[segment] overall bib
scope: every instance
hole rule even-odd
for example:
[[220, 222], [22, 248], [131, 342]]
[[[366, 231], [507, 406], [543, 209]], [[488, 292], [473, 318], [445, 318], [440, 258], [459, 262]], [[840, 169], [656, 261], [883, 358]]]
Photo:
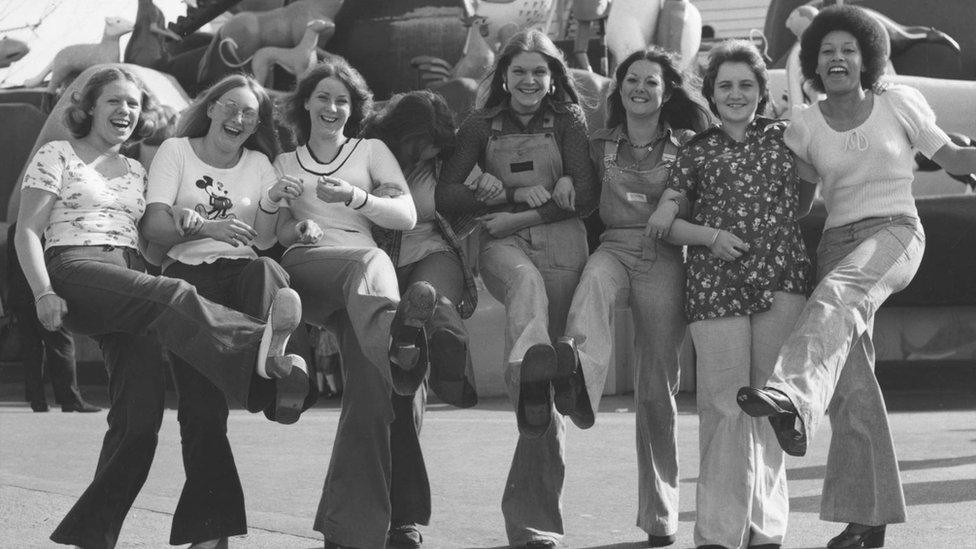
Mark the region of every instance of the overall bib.
[[[527, 349], [536, 344], [550, 344], [563, 333], [571, 299], [587, 256], [585, 230], [580, 218], [575, 217], [561, 221], [537, 225], [503, 238], [483, 237], [479, 262], [483, 279], [490, 293], [506, 306], [505, 377], [511, 401], [517, 406], [519, 394], [521, 361]], [[565, 426], [561, 416], [553, 411], [553, 420], [544, 433], [535, 436], [525, 434], [522, 425], [503, 497], [502, 508], [509, 540], [512, 545], [520, 545], [535, 539], [559, 540], [563, 532], [560, 503], [565, 467], [563, 456]], [[544, 133], [533, 133], [501, 135], [501, 117], [492, 121], [492, 134], [486, 149], [486, 171], [500, 179], [507, 188], [543, 185], [551, 191], [563, 170], [561, 153], [552, 130], [554, 115], [547, 112], [543, 121]]]
[[678, 516], [677, 457], [675, 432], [676, 410], [674, 395], [678, 388], [679, 354], [686, 328], [683, 312], [683, 297], [685, 274], [680, 247], [643, 235], [646, 223], [664, 190], [677, 146], [666, 138], [661, 162], [648, 170], [620, 166], [616, 141], [605, 141], [604, 168], [599, 214], [607, 227], [601, 238], [601, 244], [588, 261], [574, 296], [567, 323], [567, 334], [575, 339], [589, 399], [589, 409], [580, 411], [580, 427], [585, 428], [594, 423], [610, 363], [614, 334], [612, 322], [616, 302], [621, 292], [626, 292], [633, 316], [635, 339], [635, 394], [639, 487], [639, 505], [637, 525], [651, 535], [664, 536], [676, 533]]

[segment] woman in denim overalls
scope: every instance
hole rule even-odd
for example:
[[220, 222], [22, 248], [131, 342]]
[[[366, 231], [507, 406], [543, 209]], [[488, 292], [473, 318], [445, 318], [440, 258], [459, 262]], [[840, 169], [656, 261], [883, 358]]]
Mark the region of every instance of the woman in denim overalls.
[[[437, 209], [451, 215], [489, 211], [480, 218], [486, 228], [479, 255], [480, 272], [491, 294], [507, 306], [506, 381], [516, 409], [520, 435], [502, 502], [509, 542], [515, 546], [554, 547], [562, 535], [560, 499], [564, 475], [563, 448], [565, 428], [561, 417], [552, 415], [552, 380], [568, 376], [557, 372], [553, 341], [563, 333], [570, 302], [587, 256], [586, 235], [579, 214], [592, 210], [594, 173], [588, 157], [585, 122], [574, 87], [558, 48], [540, 31], [526, 31], [513, 36], [496, 63], [484, 108], [474, 112], [459, 129], [457, 153], [447, 162], [436, 192]], [[463, 183], [477, 163], [484, 171], [469, 190]]]
[[922, 260], [925, 238], [912, 195], [914, 152], [921, 152], [951, 173], [976, 172], [976, 149], [957, 147], [938, 126], [933, 112], [920, 92], [904, 85], [879, 85], [888, 58], [889, 40], [880, 24], [861, 9], [851, 6], [834, 6], [821, 11], [803, 34], [800, 55], [802, 73], [827, 96], [823, 102], [794, 110], [785, 140], [795, 154], [816, 167], [828, 215], [817, 253], [818, 283], [789, 339], [782, 346], [767, 388], [742, 387], [738, 395], [739, 406], [751, 416], [768, 416], [785, 451], [801, 456], [823, 417], [830, 413], [832, 432], [820, 511], [822, 520], [848, 523], [846, 528], [826, 545], [831, 549], [884, 546], [886, 524], [905, 522], [905, 503], [883, 397], [873, 371], [875, 358], [872, 337], [874, 314], [889, 296], [909, 285]]
[[629, 55], [616, 69], [614, 90], [608, 100], [608, 128], [595, 132], [591, 142], [591, 156], [601, 176], [600, 216], [606, 227], [600, 246], [587, 262], [571, 305], [565, 336], [556, 343], [557, 361], [570, 361], [559, 370], [576, 371], [566, 391], [556, 391], [555, 408], [568, 416], [582, 429], [593, 425], [611, 360], [612, 315], [619, 292], [626, 291], [633, 314], [638, 363], [635, 368], [636, 386], [639, 511], [637, 525], [648, 533], [651, 547], [673, 544], [678, 519], [677, 456], [675, 431], [676, 411], [674, 396], [678, 386], [678, 354], [686, 329], [682, 308], [685, 276], [681, 248], [645, 234], [645, 226], [665, 188], [670, 168], [680, 144], [709, 125], [710, 117], [706, 108], [689, 97], [672, 56], [656, 47]]

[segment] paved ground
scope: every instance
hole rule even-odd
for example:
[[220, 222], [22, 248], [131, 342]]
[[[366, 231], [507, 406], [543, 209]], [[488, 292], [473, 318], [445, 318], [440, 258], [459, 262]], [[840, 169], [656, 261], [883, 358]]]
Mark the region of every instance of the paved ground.
[[[976, 548], [976, 387], [968, 383], [921, 391], [898, 390], [887, 393], [909, 509], [909, 523], [890, 527], [887, 548]], [[0, 548], [52, 547], [47, 537], [92, 476], [105, 424], [105, 414], [33, 413], [21, 400], [24, 386], [15, 382], [0, 386]], [[422, 437], [432, 483], [434, 513], [431, 525], [424, 529], [427, 548], [493, 548], [506, 546], [499, 501], [515, 438], [515, 417], [504, 400], [493, 399], [470, 411], [432, 405]], [[229, 430], [248, 502], [249, 535], [231, 540], [233, 548], [321, 548], [321, 536], [311, 528], [338, 416], [335, 401], [310, 410], [295, 426], [279, 426], [240, 410], [231, 411]], [[634, 525], [636, 509], [634, 418], [629, 397], [609, 397], [594, 428], [585, 432], [569, 427], [564, 508], [567, 547], [639, 548], [643, 535]], [[171, 517], [183, 480], [176, 413], [171, 408], [166, 414], [153, 469], [123, 529], [120, 547], [166, 547]], [[819, 498], [829, 433], [825, 430], [815, 441], [807, 458], [790, 460], [791, 526], [786, 548], [819, 548], [842, 527], [818, 521]], [[692, 394], [681, 396], [678, 431], [681, 460], [681, 509], [677, 548], [693, 547], [694, 489], [697, 472], [697, 422]], [[104, 388], [84, 387], [95, 403], [105, 404]]]

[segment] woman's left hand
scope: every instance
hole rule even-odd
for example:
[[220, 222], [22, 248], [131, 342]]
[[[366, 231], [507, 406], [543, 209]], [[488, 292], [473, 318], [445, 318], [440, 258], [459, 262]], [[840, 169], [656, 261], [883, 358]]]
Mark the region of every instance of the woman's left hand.
[[575, 211], [575, 200], [576, 194], [572, 178], [568, 176], [564, 176], [558, 179], [551, 194], [552, 200], [561, 208], [568, 211]]
[[176, 212], [176, 222], [178, 231], [181, 236], [188, 236], [195, 235], [202, 229], [206, 219], [193, 209], [187, 208], [179, 208]]
[[327, 176], [321, 176], [318, 180], [316, 190], [317, 197], [324, 202], [331, 203], [347, 203], [351, 201], [354, 196], [354, 187], [349, 183], [343, 179]]
[[518, 224], [516, 215], [509, 212], [497, 212], [483, 215], [477, 218], [483, 225], [487, 232], [494, 238], [502, 238], [515, 233], [521, 228]]
[[295, 199], [301, 196], [303, 191], [302, 181], [294, 176], [284, 175], [268, 190], [268, 197], [271, 201], [276, 203], [283, 199]]

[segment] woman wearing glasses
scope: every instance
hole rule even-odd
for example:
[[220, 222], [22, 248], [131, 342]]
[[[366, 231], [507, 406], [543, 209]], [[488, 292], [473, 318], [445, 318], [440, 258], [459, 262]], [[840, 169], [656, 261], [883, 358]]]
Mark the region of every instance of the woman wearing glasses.
[[[162, 261], [163, 275], [191, 282], [203, 297], [256, 317], [264, 315], [278, 289], [288, 287], [288, 276], [279, 264], [266, 257], [258, 257], [256, 250], [271, 248], [275, 241], [276, 208], [267, 203], [298, 195], [295, 183], [276, 177], [270, 161], [279, 151], [271, 101], [265, 90], [248, 76], [231, 75], [211, 87], [183, 114], [176, 136], [162, 143], [151, 165], [146, 194], [147, 211], [141, 228], [146, 239], [168, 251]], [[230, 536], [247, 533], [243, 495], [226, 432], [228, 407], [218, 388], [179, 357], [173, 356], [173, 373], [179, 397], [178, 418], [180, 423], [186, 480], [173, 520], [170, 544], [192, 543], [195, 548], [216, 546]], [[274, 418], [283, 424], [297, 421], [297, 414]]]

